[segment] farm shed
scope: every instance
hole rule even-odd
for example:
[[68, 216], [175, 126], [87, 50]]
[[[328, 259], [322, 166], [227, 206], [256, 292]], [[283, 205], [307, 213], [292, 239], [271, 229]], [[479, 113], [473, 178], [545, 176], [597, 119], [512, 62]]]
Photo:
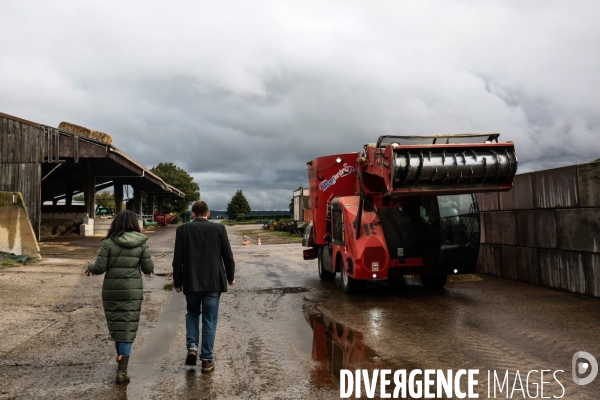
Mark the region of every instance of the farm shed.
[[[110, 187], [114, 187], [116, 212], [120, 211], [123, 199], [123, 186], [128, 185], [133, 188], [132, 211], [136, 212], [141, 218], [142, 192], [146, 192], [150, 210], [152, 210], [155, 197], [174, 196], [183, 197], [184, 193], [172, 186], [167, 184], [159, 177], [112, 145], [112, 140], [109, 135], [62, 122], [59, 129], [2, 113], [0, 113], [0, 192], [21, 192], [31, 224], [38, 240], [40, 239], [40, 226], [43, 219], [66, 215], [84, 219], [88, 229], [81, 232], [86, 235], [94, 233], [95, 203], [96, 192]], [[73, 194], [84, 193], [85, 205], [72, 205]], [[52, 205], [43, 205], [44, 202], [52, 202]]]

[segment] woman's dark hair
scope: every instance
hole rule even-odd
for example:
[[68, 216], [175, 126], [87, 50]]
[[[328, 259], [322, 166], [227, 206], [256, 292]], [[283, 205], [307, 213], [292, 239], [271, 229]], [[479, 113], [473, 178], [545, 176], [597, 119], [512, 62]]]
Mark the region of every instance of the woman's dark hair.
[[140, 232], [140, 229], [136, 213], [126, 210], [122, 210], [116, 214], [112, 222], [109, 230], [105, 238], [106, 239], [110, 238], [115, 239], [120, 236], [127, 232], [133, 231]]

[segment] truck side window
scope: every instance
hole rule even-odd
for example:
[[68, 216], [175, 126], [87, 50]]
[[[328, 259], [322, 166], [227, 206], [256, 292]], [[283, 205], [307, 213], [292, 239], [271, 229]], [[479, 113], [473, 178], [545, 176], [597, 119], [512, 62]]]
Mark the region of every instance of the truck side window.
[[422, 220], [431, 226], [436, 226], [438, 218], [438, 205], [437, 198], [433, 196], [423, 197], [419, 209], [419, 215]]
[[440, 215], [442, 219], [441, 229], [442, 231], [442, 245], [450, 246], [455, 245], [463, 246], [472, 241], [479, 241], [479, 222], [473, 195], [451, 195], [449, 196], [438, 196]]

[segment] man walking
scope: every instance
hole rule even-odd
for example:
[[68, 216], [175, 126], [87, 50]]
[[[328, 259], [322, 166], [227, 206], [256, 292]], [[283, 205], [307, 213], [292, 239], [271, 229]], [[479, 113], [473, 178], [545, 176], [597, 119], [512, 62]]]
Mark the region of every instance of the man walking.
[[186, 323], [186, 342], [188, 353], [185, 361], [186, 365], [196, 365], [199, 340], [199, 319], [202, 314], [202, 334], [200, 358], [202, 362], [202, 372], [209, 372], [214, 369], [213, 348], [216, 332], [219, 305], [221, 292], [227, 292], [227, 284], [231, 285], [235, 284], [234, 274], [235, 270], [235, 265], [225, 226], [208, 221], [210, 214], [207, 203], [203, 201], [195, 201], [192, 206], [192, 213], [193, 221], [177, 227], [176, 234], [173, 263], [173, 276], [175, 289], [178, 293], [182, 291], [186, 297], [187, 306]]

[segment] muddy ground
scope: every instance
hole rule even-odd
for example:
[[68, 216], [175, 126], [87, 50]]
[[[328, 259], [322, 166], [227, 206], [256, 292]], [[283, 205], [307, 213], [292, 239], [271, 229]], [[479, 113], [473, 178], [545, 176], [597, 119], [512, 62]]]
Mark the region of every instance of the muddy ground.
[[[170, 266], [175, 227], [170, 226], [147, 233], [158, 274], [144, 279], [145, 295], [138, 337], [134, 343], [129, 371], [132, 379], [130, 385], [114, 386], [115, 352], [104, 319], [100, 295], [103, 276], [85, 277], [85, 260], [95, 257], [101, 238], [64, 238], [42, 243], [43, 261], [0, 270], [0, 398], [192, 399], [269, 398], [339, 399], [338, 368], [396, 369], [480, 369], [478, 392], [481, 398], [487, 398], [487, 370], [511, 371], [511, 387], [516, 369], [524, 376], [531, 370], [564, 370], [557, 375], [565, 390], [564, 399], [598, 399], [600, 378], [586, 386], [576, 386], [571, 379], [571, 357], [580, 349], [600, 357], [600, 300], [497, 278], [475, 275], [453, 278], [441, 293], [426, 292], [415, 277], [393, 286], [384, 281], [369, 283], [362, 294], [351, 296], [342, 293], [339, 278], [334, 282], [319, 281], [315, 261], [303, 261], [301, 244], [256, 245], [244, 246], [241, 232], [253, 227], [227, 227], [237, 265], [236, 284], [222, 298], [215, 352], [216, 370], [204, 375], [196, 368], [183, 365], [185, 355], [184, 296], [171, 290]], [[545, 396], [560, 396], [562, 388], [546, 374]], [[533, 373], [530, 379], [531, 395], [540, 376]], [[524, 398], [518, 390], [513, 398]]]

